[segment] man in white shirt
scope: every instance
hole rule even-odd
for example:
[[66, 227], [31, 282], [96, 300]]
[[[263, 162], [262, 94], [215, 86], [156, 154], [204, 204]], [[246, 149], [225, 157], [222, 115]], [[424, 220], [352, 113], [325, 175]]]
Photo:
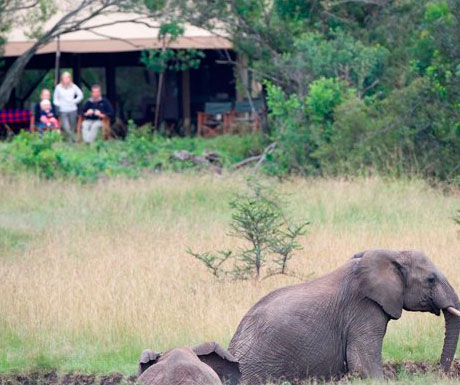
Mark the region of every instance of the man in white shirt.
[[77, 120], [77, 116], [78, 104], [83, 100], [83, 94], [80, 88], [72, 82], [72, 75], [68, 72], [64, 72], [61, 77], [61, 82], [56, 87], [54, 91], [53, 100], [54, 105], [59, 109], [59, 116], [61, 123], [61, 128], [69, 138], [73, 141], [75, 140], [75, 136]]

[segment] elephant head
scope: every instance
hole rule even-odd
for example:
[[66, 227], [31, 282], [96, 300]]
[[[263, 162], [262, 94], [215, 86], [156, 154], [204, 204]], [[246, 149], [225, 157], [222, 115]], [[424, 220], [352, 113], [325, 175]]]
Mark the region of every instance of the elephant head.
[[[149, 349], [143, 351], [139, 359], [138, 376], [140, 376], [150, 367], [160, 362], [167, 363], [170, 361], [177, 361], [177, 358], [184, 354], [189, 355], [194, 355], [194, 359], [198, 358], [197, 362], [206, 365], [215, 372], [223, 384], [230, 385], [236, 385], [240, 378], [241, 374], [237, 360], [227, 351], [221, 347], [217, 342], [208, 342], [189, 348], [179, 348], [173, 349], [165, 353], [156, 353]], [[177, 365], [177, 362], [171, 362], [171, 368], [173, 364]], [[190, 360], [189, 365], [194, 363]], [[175, 369], [177, 372], [177, 366]]]
[[147, 349], [143, 350], [140, 356], [138, 364], [138, 370], [137, 375], [139, 376], [144, 372], [151, 366], [156, 363], [158, 359], [162, 356], [162, 353], [158, 353], [154, 352], [150, 349]]
[[460, 328], [460, 316], [458, 296], [444, 275], [427, 257], [422, 251], [414, 251], [370, 250], [356, 254], [353, 258], [358, 259], [354, 269], [359, 278], [362, 295], [377, 303], [391, 318], [397, 319], [401, 316], [402, 310], [428, 312], [438, 315], [443, 312], [445, 319], [445, 338], [440, 363], [443, 370], [448, 372], [456, 350]]

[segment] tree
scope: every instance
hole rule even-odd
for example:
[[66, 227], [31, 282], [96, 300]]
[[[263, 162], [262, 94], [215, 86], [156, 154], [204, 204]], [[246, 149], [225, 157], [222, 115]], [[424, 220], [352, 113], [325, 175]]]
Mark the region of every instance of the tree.
[[23, 13], [32, 9], [36, 7], [40, 4], [40, 0], [28, 0], [24, 1], [20, 0], [0, 0], [0, 46], [3, 46], [6, 40], [6, 36], [15, 18], [18, 14]]
[[[302, 248], [298, 240], [299, 237], [305, 235], [309, 222], [294, 223], [286, 214], [279, 196], [274, 189], [270, 189], [256, 181], [249, 181], [250, 192], [245, 194], [237, 194], [230, 204], [232, 211], [232, 219], [230, 236], [243, 240], [246, 246], [236, 251], [228, 250], [221, 250], [214, 252], [196, 253], [189, 249], [186, 251], [192, 256], [203, 263], [210, 272], [217, 278], [227, 278], [243, 280], [251, 279], [258, 281], [277, 275], [297, 276], [296, 274], [288, 270], [288, 263], [292, 258], [295, 251]], [[231, 269], [226, 269], [227, 260], [234, 264]]]
[[265, 170], [278, 174], [289, 172], [311, 175], [325, 175], [337, 173], [363, 173], [407, 174], [458, 182], [460, 178], [459, 156], [460, 128], [460, 0], [408, 0], [402, 1], [380, 0], [235, 0], [189, 1], [181, 2], [183, 16], [191, 22], [223, 29], [233, 42], [237, 52], [245, 56], [253, 78], [263, 83], [268, 106], [271, 140], [276, 143], [276, 149], [264, 165]]
[[178, 1], [181, 17], [191, 23], [219, 31], [223, 29], [233, 42], [237, 52], [248, 58], [250, 69], [259, 80], [269, 79], [278, 84], [288, 84], [290, 79], [283, 79], [287, 75], [291, 76], [288, 69], [283, 68], [285, 55], [292, 55], [300, 50], [295, 42], [306, 33], [317, 33], [328, 39], [340, 28], [346, 31], [352, 31], [355, 25], [363, 27], [368, 21], [364, 16], [369, 14], [376, 15], [388, 6], [390, 0], [333, 0], [329, 1], [311, 0], [252, 0], [218, 0], [212, 1], [202, 0], [184, 1]]
[[[166, 2], [149, 0], [144, 2], [140, 0], [83, 0], [57, 5], [51, 0], [32, 0], [25, 3], [19, 0], [0, 0], [0, 20], [5, 19], [10, 22], [5, 25], [9, 26], [13, 24], [13, 19], [23, 22], [28, 19], [29, 36], [35, 40], [32, 46], [14, 61], [6, 73], [0, 88], [0, 108], [6, 104], [13, 90], [18, 83], [28, 63], [38, 50], [58, 37], [65, 34], [81, 30], [90, 30], [111, 24], [132, 22], [145, 24], [153, 27], [148, 18], [155, 15], [165, 4]], [[108, 22], [104, 24], [92, 25], [88, 23], [96, 17], [116, 12], [127, 12], [137, 11], [141, 12], [135, 16], [119, 21]], [[44, 22], [52, 15], [59, 15], [58, 20], [50, 27], [44, 30]]]
[[202, 58], [206, 55], [200, 50], [195, 49], [179, 50], [171, 50], [168, 45], [186, 32], [184, 28], [178, 20], [162, 24], [159, 30], [159, 38], [162, 42], [162, 49], [158, 50], [146, 50], [142, 52], [141, 61], [146, 67], [160, 74], [156, 100], [157, 100], [156, 106], [154, 127], [158, 129], [159, 119], [159, 114], [161, 103], [161, 97], [165, 70], [179, 71], [183, 71], [190, 68], [198, 68]]

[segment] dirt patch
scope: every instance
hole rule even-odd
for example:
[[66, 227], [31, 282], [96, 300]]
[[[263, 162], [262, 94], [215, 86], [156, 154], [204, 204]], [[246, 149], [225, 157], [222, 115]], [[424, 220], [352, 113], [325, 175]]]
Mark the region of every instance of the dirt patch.
[[[107, 375], [101, 375], [74, 373], [59, 374], [55, 371], [47, 372], [33, 372], [17, 374], [0, 374], [0, 385], [134, 385], [136, 382], [136, 376], [124, 376], [119, 373], [115, 373]], [[386, 363], [384, 366], [384, 374], [387, 379], [396, 379], [399, 373], [409, 373], [415, 375], [422, 375], [439, 371], [439, 367], [435, 364], [428, 362], [406, 362], [402, 363]], [[449, 376], [451, 378], [456, 378], [460, 379], [460, 360], [454, 360]], [[352, 376], [346, 376], [334, 384], [347, 384], [349, 380], [353, 378]]]
[[[430, 362], [405, 362], [401, 363], [388, 363], [384, 365], [384, 373], [386, 378], [392, 379], [396, 378], [397, 374], [400, 373], [420, 374], [433, 373], [440, 371], [439, 366]], [[452, 364], [451, 369], [448, 376], [452, 378], [460, 378], [460, 361], [455, 359]]]
[[136, 383], [136, 376], [123, 376], [122, 374], [116, 373], [98, 376], [93, 374], [70, 373], [60, 374], [54, 371], [47, 372], [34, 372], [18, 374], [0, 374], [0, 385], [128, 385]]

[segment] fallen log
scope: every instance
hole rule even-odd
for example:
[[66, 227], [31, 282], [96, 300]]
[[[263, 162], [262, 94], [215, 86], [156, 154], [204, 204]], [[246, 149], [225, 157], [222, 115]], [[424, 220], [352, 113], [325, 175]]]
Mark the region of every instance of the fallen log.
[[266, 147], [262, 153], [262, 154], [254, 156], [249, 157], [235, 164], [231, 167], [232, 171], [246, 166], [251, 164], [255, 162], [257, 162], [255, 166], [254, 167], [253, 172], [256, 172], [260, 167], [266, 159], [266, 156], [274, 151], [276, 147], [276, 142], [272, 142], [269, 146]]
[[171, 155], [171, 157], [180, 161], [189, 161], [197, 165], [213, 167], [220, 173], [222, 165], [221, 159], [219, 154], [215, 152], [207, 152], [200, 156], [194, 154], [186, 150], [182, 150], [176, 151]]
[[235, 170], [243, 167], [247, 165], [260, 160], [262, 156], [263, 155], [256, 155], [258, 156], [253, 156], [245, 159], [233, 165], [232, 165], [231, 169]]

